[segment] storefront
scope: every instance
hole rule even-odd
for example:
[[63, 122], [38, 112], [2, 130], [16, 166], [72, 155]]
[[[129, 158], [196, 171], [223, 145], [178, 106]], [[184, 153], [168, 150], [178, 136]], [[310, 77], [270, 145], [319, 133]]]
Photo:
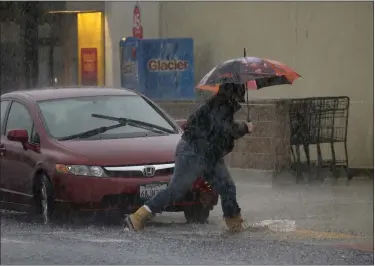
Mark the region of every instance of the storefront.
[[104, 7], [102, 2], [66, 2], [64, 9], [47, 11], [44, 16], [54, 22], [50, 27], [46, 26], [45, 31], [59, 40], [59, 45], [57, 45], [49, 48], [53, 50], [49, 54], [49, 60], [53, 62], [49, 67], [51, 70], [52, 84], [62, 86], [73, 86], [77, 85], [90, 86], [101, 86], [105, 85], [105, 72], [104, 67], [105, 63], [104, 50]]
[[[38, 72], [32, 59], [26, 64], [22, 64], [22, 47], [13, 48], [2, 39], [0, 43], [10, 51], [17, 51], [15, 65], [19, 64], [9, 76], [18, 77], [14, 87], [46, 86], [51, 84], [64, 85], [103, 85], [117, 87], [121, 86], [119, 41], [123, 38], [135, 34], [147, 38], [161, 38], [188, 37], [194, 39], [194, 49], [195, 75], [196, 82], [214, 65], [225, 59], [241, 56], [244, 47], [248, 49], [248, 54], [278, 60], [296, 69], [304, 77], [291, 86], [281, 86], [254, 92], [249, 96], [253, 99], [273, 99], [318, 96], [349, 96], [351, 100], [348, 135], [349, 160], [352, 167], [372, 167], [373, 160], [373, 2], [155, 2], [118, 1], [86, 2], [71, 1], [55, 3], [64, 3], [63, 7], [51, 7], [44, 12], [45, 21], [41, 20], [38, 27], [38, 53], [31, 49], [29, 59], [38, 54]], [[13, 37], [9, 25], [5, 35], [2, 25], [2, 36]], [[23, 73], [28, 76], [35, 78], [23, 78]], [[21, 84], [23, 79], [29, 80]]]
[[23, 4], [12, 2], [16, 4], [2, 7], [10, 11], [7, 17], [2, 17], [1, 25], [1, 83], [2, 91], [16, 90], [27, 88], [52, 86], [93, 85], [101, 86], [105, 84], [104, 65], [104, 5], [87, 2], [86, 7], [81, 9], [74, 9], [69, 6], [69, 2], [36, 2]]

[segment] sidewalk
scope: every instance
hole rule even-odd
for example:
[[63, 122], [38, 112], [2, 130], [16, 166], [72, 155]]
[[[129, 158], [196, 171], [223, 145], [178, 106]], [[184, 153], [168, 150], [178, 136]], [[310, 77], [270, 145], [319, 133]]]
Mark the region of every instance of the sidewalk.
[[[294, 220], [301, 237], [308, 238], [348, 239], [352, 236], [359, 236], [371, 242], [374, 234], [373, 228], [374, 224], [373, 217], [373, 181], [368, 179], [358, 180], [354, 179], [348, 184], [345, 178], [340, 178], [336, 184], [333, 179], [328, 179], [322, 183], [318, 181], [309, 183], [296, 184], [294, 176], [284, 172], [273, 183], [272, 172], [236, 169], [230, 169], [237, 186], [238, 199], [244, 215], [250, 224], [266, 220]], [[212, 219], [221, 218], [221, 209], [218, 205], [211, 214]], [[320, 232], [333, 232], [330, 234], [324, 234]]]
[[[286, 238], [306, 242], [317, 241], [327, 241], [331, 244], [358, 244], [373, 245], [374, 226], [373, 215], [373, 181], [368, 179], [358, 180], [354, 179], [349, 184], [345, 178], [340, 178], [336, 185], [331, 178], [322, 183], [318, 181], [310, 183], [304, 182], [296, 184], [294, 175], [284, 172], [273, 181], [273, 175], [271, 171], [264, 171], [237, 169], [229, 169], [237, 187], [237, 196], [243, 215], [249, 224], [276, 222], [274, 220], [285, 220], [283, 222], [295, 224], [293, 232], [276, 234], [276, 237]], [[212, 232], [221, 231], [225, 227], [222, 217], [222, 212], [219, 199], [219, 203], [210, 214], [209, 227]], [[158, 221], [184, 223], [185, 219], [181, 213], [169, 213], [158, 216]]]

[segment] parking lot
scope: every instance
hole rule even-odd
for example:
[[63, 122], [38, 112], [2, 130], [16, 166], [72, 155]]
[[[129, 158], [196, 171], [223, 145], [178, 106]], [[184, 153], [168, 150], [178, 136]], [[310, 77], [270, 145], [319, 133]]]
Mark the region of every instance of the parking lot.
[[3, 212], [1, 226], [1, 263], [6, 264], [287, 264], [373, 264], [373, 183], [369, 180], [354, 180], [348, 184], [345, 179], [335, 182], [328, 180], [323, 183], [315, 182], [303, 182], [297, 185], [291, 175], [283, 174], [274, 181], [271, 172], [265, 172], [231, 169], [233, 176], [237, 184], [239, 201], [244, 215], [251, 226], [248, 231], [237, 235], [228, 235], [224, 230], [220, 206], [216, 206], [209, 219], [209, 224], [203, 225], [186, 224], [182, 213], [165, 213], [157, 217], [143, 233], [122, 232], [120, 224], [102, 224], [88, 219], [67, 223], [58, 223], [48, 228], [31, 221], [27, 214]]

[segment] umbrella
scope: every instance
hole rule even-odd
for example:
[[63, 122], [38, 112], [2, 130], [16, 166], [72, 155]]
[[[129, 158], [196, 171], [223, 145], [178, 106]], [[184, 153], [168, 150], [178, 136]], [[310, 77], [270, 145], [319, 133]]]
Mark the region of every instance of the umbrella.
[[[202, 80], [197, 84], [197, 89], [202, 90], [211, 91], [215, 93], [219, 92], [219, 86], [224, 83], [229, 83], [244, 84], [249, 91], [271, 86], [287, 84], [292, 84], [295, 80], [301, 76], [289, 67], [277, 61], [268, 59], [264, 59], [256, 57], [246, 57], [246, 49], [244, 49], [244, 57], [228, 60], [216, 66], [204, 76]], [[250, 121], [249, 107], [248, 102], [248, 93], [247, 98], [248, 116], [247, 120]]]
[[245, 84], [250, 89], [258, 89], [275, 85], [292, 84], [300, 75], [287, 66], [279, 62], [272, 60], [253, 57], [241, 57], [241, 58], [229, 60], [222, 63], [213, 68], [213, 69], [204, 76], [197, 86], [197, 89], [217, 92], [220, 84], [227, 83]]

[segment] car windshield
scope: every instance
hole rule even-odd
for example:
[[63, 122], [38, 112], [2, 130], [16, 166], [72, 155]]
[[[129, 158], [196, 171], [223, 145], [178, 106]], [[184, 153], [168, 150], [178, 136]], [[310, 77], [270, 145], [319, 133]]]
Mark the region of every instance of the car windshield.
[[[106, 119], [97, 118], [92, 116], [93, 113], [106, 116], [127, 118], [144, 122], [168, 129], [177, 133], [171, 122], [144, 99], [137, 95], [131, 95], [127, 96], [98, 96], [71, 98], [52, 100], [39, 101], [38, 105], [41, 111], [45, 124], [46, 129], [51, 136], [58, 139], [77, 134], [100, 127], [106, 127], [118, 124], [119, 122]], [[106, 139], [157, 135], [156, 133], [147, 129], [136, 127], [131, 125], [127, 125], [109, 130], [89, 139]]]

